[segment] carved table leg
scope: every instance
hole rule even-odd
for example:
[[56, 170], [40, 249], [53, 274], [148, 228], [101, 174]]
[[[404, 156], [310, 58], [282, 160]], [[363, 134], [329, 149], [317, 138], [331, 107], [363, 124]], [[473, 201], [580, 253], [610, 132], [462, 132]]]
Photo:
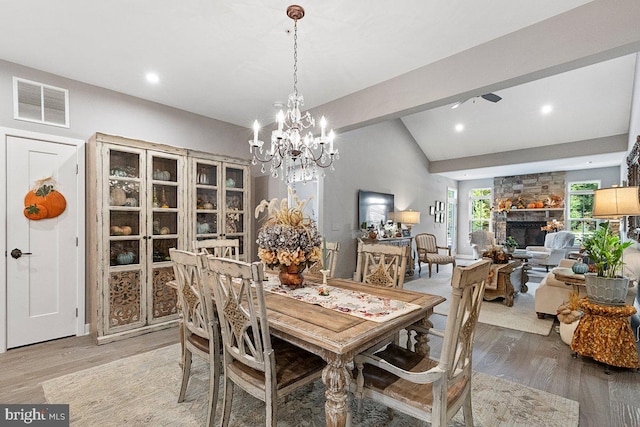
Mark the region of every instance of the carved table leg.
[[423, 319], [417, 323], [416, 334], [415, 341], [416, 339], [415, 351], [419, 354], [428, 357], [430, 356], [430, 347], [428, 343], [429, 339], [427, 335], [429, 329], [433, 328], [433, 323], [428, 319], [433, 313], [433, 309], [429, 309]]
[[323, 371], [322, 376], [322, 380], [325, 386], [326, 390], [325, 394], [326, 398], [325, 408], [326, 426], [337, 427], [344, 427], [350, 424], [349, 420], [350, 416], [349, 412], [347, 391], [351, 380], [351, 376], [346, 367], [347, 362], [353, 359], [353, 355], [344, 355], [326, 354], [323, 358], [327, 361], [327, 365]]

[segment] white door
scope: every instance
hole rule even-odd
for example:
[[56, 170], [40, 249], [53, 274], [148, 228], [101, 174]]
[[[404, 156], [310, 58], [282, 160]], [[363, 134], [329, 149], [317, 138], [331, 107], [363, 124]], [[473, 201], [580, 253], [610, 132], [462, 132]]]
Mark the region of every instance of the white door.
[[[8, 136], [6, 141], [7, 229], [7, 348], [15, 347], [76, 334], [78, 250], [77, 246], [78, 216], [77, 147], [58, 143], [20, 137]], [[33, 186], [35, 181], [51, 176], [58, 182], [60, 191], [67, 201], [67, 208], [60, 216], [36, 221], [27, 219], [24, 215], [24, 197]], [[15, 248], [24, 253], [17, 258]]]

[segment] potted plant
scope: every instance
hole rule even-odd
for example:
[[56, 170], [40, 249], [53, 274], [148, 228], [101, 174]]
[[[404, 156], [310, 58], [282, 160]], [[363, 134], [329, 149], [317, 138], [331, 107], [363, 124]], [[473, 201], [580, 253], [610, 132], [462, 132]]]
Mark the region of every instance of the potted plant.
[[508, 236], [503, 246], [506, 248], [508, 253], [513, 253], [515, 250], [517, 246], [517, 242], [516, 241], [512, 236]]
[[586, 238], [583, 243], [585, 252], [596, 267], [596, 273], [585, 273], [585, 280], [588, 296], [590, 301], [603, 304], [619, 304], [624, 303], [627, 295], [629, 278], [618, 275], [623, 265], [623, 250], [631, 246], [633, 242], [622, 242], [618, 234], [612, 232], [609, 222], [603, 222], [596, 230], [591, 237]]

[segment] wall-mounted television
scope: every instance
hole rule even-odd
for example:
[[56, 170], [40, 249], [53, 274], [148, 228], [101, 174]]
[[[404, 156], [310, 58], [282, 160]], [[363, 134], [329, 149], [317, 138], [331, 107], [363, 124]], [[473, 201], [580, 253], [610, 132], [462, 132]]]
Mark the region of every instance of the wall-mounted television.
[[366, 221], [368, 227], [369, 225], [376, 224], [385, 223], [390, 219], [390, 215], [394, 210], [394, 194], [381, 193], [371, 191], [359, 190], [358, 195], [358, 207], [359, 225]]

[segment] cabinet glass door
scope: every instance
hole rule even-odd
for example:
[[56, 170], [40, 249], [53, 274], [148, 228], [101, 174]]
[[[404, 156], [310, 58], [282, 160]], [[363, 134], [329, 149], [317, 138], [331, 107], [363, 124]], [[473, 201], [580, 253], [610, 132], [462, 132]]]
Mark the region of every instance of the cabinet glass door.
[[181, 174], [183, 169], [182, 164], [182, 158], [178, 156], [170, 156], [164, 153], [148, 152], [148, 182], [151, 183], [146, 202], [151, 214], [147, 226], [148, 263], [151, 267], [151, 282], [149, 288], [149, 321], [176, 314], [176, 292], [164, 283], [174, 279], [169, 248], [182, 248], [179, 244], [180, 235], [179, 218], [179, 211], [185, 207], [180, 205], [183, 191]]
[[196, 162], [195, 171], [196, 169], [196, 198], [195, 202], [196, 215], [193, 233], [198, 240], [217, 238], [220, 233], [218, 222], [219, 214], [218, 198], [219, 184], [219, 164], [215, 162], [207, 162], [202, 160]]
[[229, 166], [225, 166], [224, 171], [224, 216], [225, 220], [223, 233], [226, 239], [239, 239], [240, 243], [240, 256], [245, 253], [245, 245], [244, 238], [245, 232], [246, 200], [245, 189], [247, 177], [247, 172], [245, 168], [241, 168]]
[[144, 159], [140, 151], [125, 151], [108, 146], [104, 151], [103, 159], [107, 159], [106, 170], [108, 177], [105, 181], [108, 186], [104, 195], [108, 198], [108, 233], [104, 233], [108, 237], [109, 293], [103, 296], [106, 300], [105, 329], [115, 332], [120, 329], [127, 329], [132, 325], [145, 323], [145, 297], [142, 291], [142, 284], [145, 279], [144, 267], [145, 259], [145, 247], [140, 244], [145, 233], [143, 211], [140, 202], [144, 189], [143, 177]]

